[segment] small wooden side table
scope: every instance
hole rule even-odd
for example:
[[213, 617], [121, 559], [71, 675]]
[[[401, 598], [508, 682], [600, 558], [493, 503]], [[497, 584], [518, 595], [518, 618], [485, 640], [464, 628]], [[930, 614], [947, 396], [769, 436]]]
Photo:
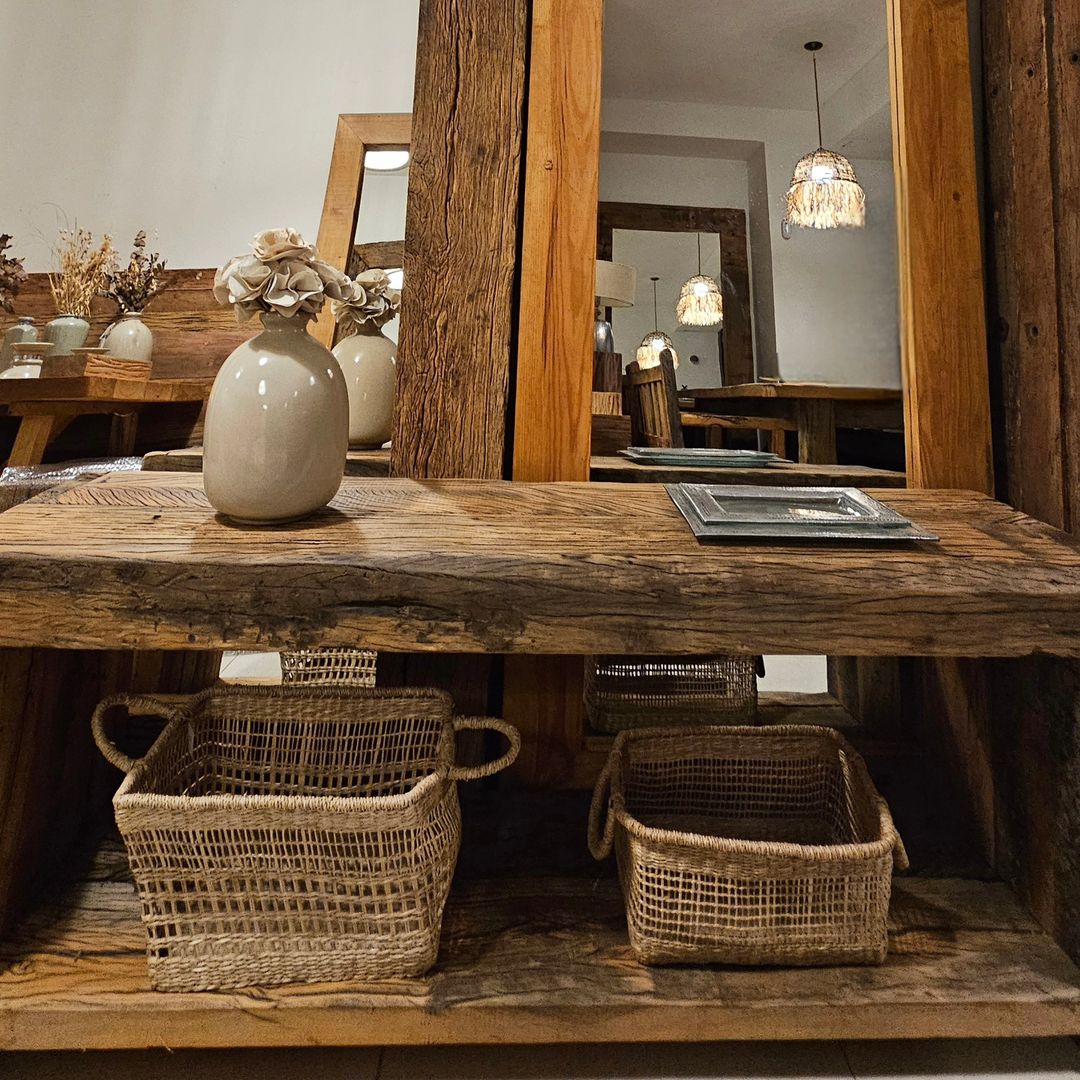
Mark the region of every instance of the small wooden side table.
[[167, 403], [198, 403], [206, 400], [213, 384], [212, 379], [157, 379], [143, 380], [121, 379], [97, 376], [25, 380], [0, 380], [0, 406], [21, 419], [8, 466], [40, 465], [50, 442], [78, 416], [105, 413], [113, 417], [108, 452], [114, 456], [126, 456], [133, 452], [139, 413], [145, 405]]

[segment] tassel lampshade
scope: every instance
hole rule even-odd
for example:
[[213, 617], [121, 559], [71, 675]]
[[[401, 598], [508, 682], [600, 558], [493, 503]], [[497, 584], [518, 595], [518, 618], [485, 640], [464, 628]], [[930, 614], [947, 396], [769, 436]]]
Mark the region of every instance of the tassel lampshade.
[[843, 227], [862, 227], [865, 223], [865, 194], [848, 159], [823, 147], [816, 53], [823, 47], [821, 42], [808, 42], [805, 47], [812, 55], [813, 61], [819, 144], [817, 149], [801, 158], [795, 166], [792, 182], [786, 197], [786, 222], [792, 225], [816, 229], [831, 229]]
[[692, 277], [683, 285], [676, 308], [676, 316], [681, 325], [689, 327], [721, 327], [723, 322], [723, 298], [718, 282], [701, 271], [701, 249], [700, 234], [697, 234], [698, 256], [698, 273]]
[[661, 353], [666, 349], [670, 351], [672, 356], [673, 367], [677, 368], [679, 364], [677, 352], [670, 337], [658, 329], [658, 318], [657, 285], [659, 278], [655, 276], [650, 278], [653, 284], [654, 300], [654, 325], [655, 329], [644, 337], [636, 353], [636, 360], [642, 368], [659, 366]]

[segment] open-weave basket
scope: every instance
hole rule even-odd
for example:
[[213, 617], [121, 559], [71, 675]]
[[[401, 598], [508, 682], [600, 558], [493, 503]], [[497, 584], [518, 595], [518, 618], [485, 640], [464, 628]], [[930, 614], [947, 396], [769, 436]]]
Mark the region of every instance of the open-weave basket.
[[610, 656], [587, 656], [584, 699], [587, 716], [593, 730], [614, 734], [632, 728], [699, 724], [745, 724], [754, 721], [757, 705], [756, 657], [724, 655], [686, 656]]
[[887, 918], [893, 867], [907, 868], [906, 855], [884, 800], [878, 795], [863, 762], [841, 735], [828, 728], [780, 726], [627, 731], [618, 736], [594, 792], [589, 825], [589, 847], [599, 860], [616, 848], [632, 949], [644, 964], [721, 962], [748, 965], [817, 965], [883, 962], [887, 952]]
[[374, 687], [376, 682], [377, 655], [376, 651], [354, 648], [319, 648], [281, 653], [282, 683], [289, 685], [331, 685]]
[[[460, 844], [460, 814], [455, 781], [489, 776], [513, 762], [521, 743], [515, 728], [498, 720], [453, 718], [450, 696], [435, 690], [285, 689], [275, 688], [214, 688], [193, 697], [185, 710], [124, 693], [101, 701], [93, 716], [93, 734], [105, 758], [128, 773], [112, 802], [142, 903], [151, 983], [159, 990], [188, 991], [283, 983], [416, 976], [436, 960], [442, 916]], [[170, 720], [148, 754], [136, 763], [117, 749], [106, 732], [106, 720], [114, 706]], [[454, 765], [455, 734], [462, 729], [492, 729], [506, 737], [510, 749], [495, 762], [465, 769]]]

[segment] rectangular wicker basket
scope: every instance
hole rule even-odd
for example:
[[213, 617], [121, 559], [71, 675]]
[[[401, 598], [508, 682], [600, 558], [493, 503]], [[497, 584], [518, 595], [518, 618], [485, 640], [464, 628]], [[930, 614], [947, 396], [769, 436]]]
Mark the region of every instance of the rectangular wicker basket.
[[[291, 689], [275, 688], [211, 688], [179, 710], [150, 699], [122, 694], [103, 700], [93, 715], [94, 736], [105, 757], [128, 774], [112, 801], [142, 903], [151, 983], [158, 990], [189, 991], [284, 983], [403, 977], [423, 974], [436, 960], [442, 916], [460, 844], [460, 815], [455, 781], [489, 776], [513, 762], [521, 742], [514, 727], [497, 720], [453, 718], [451, 697], [437, 690]], [[125, 757], [108, 736], [105, 724], [116, 705], [134, 714], [164, 716], [169, 722], [149, 753], [137, 762]], [[467, 769], [454, 766], [455, 736], [462, 729], [493, 729], [506, 737], [510, 749], [495, 762]]]
[[883, 962], [887, 952], [887, 918], [893, 867], [907, 868], [906, 855], [884, 800], [878, 795], [861, 758], [835, 730], [815, 727], [778, 726], [754, 728], [722, 727], [625, 732], [618, 736], [594, 792], [589, 825], [589, 846], [598, 860], [616, 850], [632, 948], [643, 964], [718, 963], [749, 965], [820, 965]]
[[745, 724], [754, 721], [757, 705], [756, 657], [725, 655], [699, 656], [593, 656], [587, 658], [584, 701], [590, 725], [594, 730], [611, 734], [640, 727], [672, 726], [686, 724]]

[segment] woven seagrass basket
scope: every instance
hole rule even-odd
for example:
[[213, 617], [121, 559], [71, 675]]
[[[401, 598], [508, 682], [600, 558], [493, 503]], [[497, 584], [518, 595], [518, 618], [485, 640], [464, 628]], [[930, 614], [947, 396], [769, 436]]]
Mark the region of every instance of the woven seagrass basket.
[[[451, 697], [435, 690], [215, 688], [196, 695], [182, 711], [132, 694], [102, 700], [93, 716], [93, 734], [105, 758], [128, 773], [112, 802], [142, 903], [151, 984], [158, 990], [189, 991], [284, 983], [403, 977], [423, 974], [436, 960], [442, 916], [460, 844], [460, 813], [455, 782], [494, 774], [514, 761], [521, 743], [515, 728], [498, 720], [453, 718]], [[126, 757], [109, 738], [105, 724], [115, 706], [170, 721], [147, 755], [137, 762]], [[454, 766], [455, 733], [465, 729], [498, 730], [510, 745], [499, 760], [469, 769]]]
[[861, 758], [837, 731], [814, 727], [778, 726], [754, 728], [723, 727], [624, 732], [618, 736], [594, 792], [589, 825], [589, 846], [597, 860], [616, 850], [632, 948], [643, 964], [718, 963], [749, 965], [821, 965], [883, 962], [887, 952], [887, 918], [893, 867], [907, 868], [906, 855], [884, 800], [878, 795]]
[[376, 651], [354, 648], [320, 648], [281, 653], [282, 683], [288, 685], [328, 685], [374, 687], [376, 682], [377, 655]]
[[757, 705], [756, 657], [707, 655], [701, 656], [597, 656], [587, 657], [584, 699], [588, 720], [594, 730], [613, 734], [633, 728], [698, 724], [745, 724], [754, 721]]

